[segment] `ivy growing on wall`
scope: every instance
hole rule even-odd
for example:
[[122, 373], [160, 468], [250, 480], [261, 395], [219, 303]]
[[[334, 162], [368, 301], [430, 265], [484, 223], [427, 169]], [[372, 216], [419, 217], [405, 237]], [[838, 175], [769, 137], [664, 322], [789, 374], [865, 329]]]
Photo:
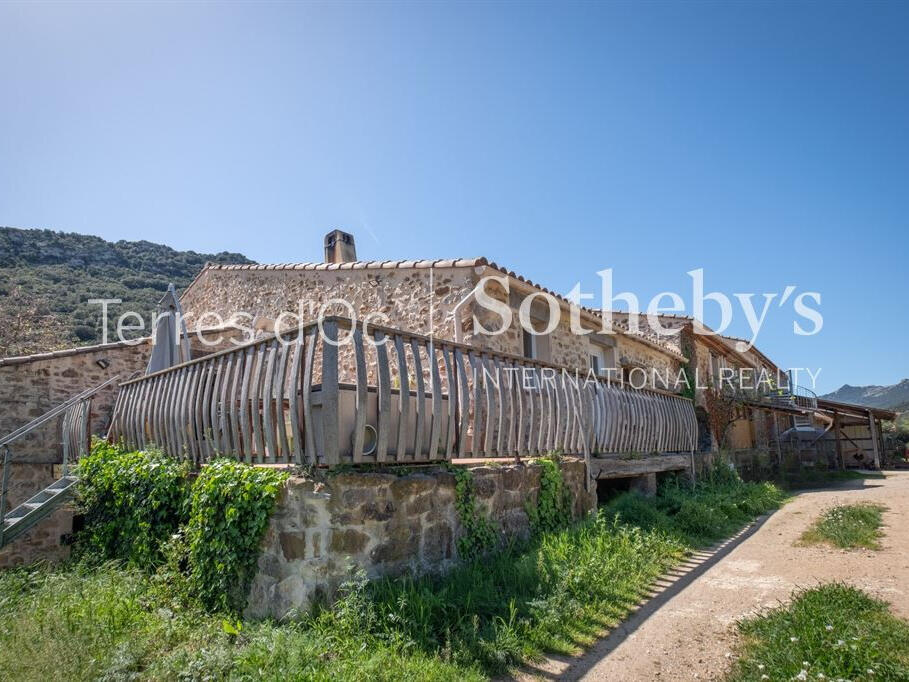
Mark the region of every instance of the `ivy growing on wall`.
[[687, 330], [682, 330], [680, 337], [681, 353], [688, 359], [686, 363], [682, 365], [681, 370], [686, 383], [683, 385], [681, 393], [684, 397], [694, 400], [696, 395], [697, 377], [697, 355], [696, 346], [691, 332]]
[[78, 536], [77, 548], [82, 554], [104, 559], [119, 559], [140, 567], [155, 566], [163, 561], [162, 545], [186, 520], [188, 493], [188, 467], [159, 451], [142, 451], [126, 452], [103, 441], [95, 440], [90, 453], [79, 462], [79, 498], [85, 517], [85, 528]]
[[558, 530], [571, 522], [572, 518], [572, 503], [570, 490], [565, 484], [559, 458], [556, 453], [548, 457], [538, 460], [541, 470], [540, 487], [536, 505], [528, 504], [527, 511], [532, 531], [536, 533]]
[[192, 488], [189, 520], [186, 530], [188, 577], [189, 589], [207, 609], [223, 611], [239, 611], [244, 606], [248, 589], [255, 572], [260, 543], [265, 532], [280, 489], [289, 474], [281, 471], [251, 466], [228, 459], [219, 459], [203, 468]]
[[178, 587], [183, 596], [213, 611], [241, 611], [259, 556], [259, 546], [287, 473], [222, 459], [205, 466], [191, 484], [189, 466], [157, 451], [126, 451], [98, 440], [79, 466], [79, 495], [86, 518], [86, 528], [79, 534], [77, 546], [83, 555], [104, 559], [119, 559], [147, 570], [158, 568], [161, 579]]
[[458, 552], [461, 559], [468, 560], [483, 555], [495, 546], [497, 539], [497, 534], [491, 523], [478, 509], [473, 486], [473, 474], [470, 470], [463, 467], [451, 467], [456, 480], [455, 493], [455, 506], [462, 529], [462, 533], [457, 541]]

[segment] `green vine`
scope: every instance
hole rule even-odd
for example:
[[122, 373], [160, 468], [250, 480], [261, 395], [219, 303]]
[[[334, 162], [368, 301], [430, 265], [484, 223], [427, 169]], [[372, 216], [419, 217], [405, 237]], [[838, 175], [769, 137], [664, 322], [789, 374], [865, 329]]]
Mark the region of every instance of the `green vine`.
[[281, 486], [288, 477], [286, 472], [249, 465], [222, 458], [204, 466], [191, 484], [189, 464], [181, 463], [159, 451], [127, 451], [103, 441], [94, 442], [91, 453], [79, 462], [79, 496], [86, 518], [86, 527], [77, 537], [77, 548], [83, 555], [104, 559], [118, 559], [147, 570], [157, 568], [158, 580], [179, 588], [183, 597], [214, 611], [240, 611], [255, 571], [260, 545]]
[[572, 521], [572, 503], [570, 490], [565, 484], [558, 455], [554, 455], [538, 460], [541, 470], [540, 487], [536, 505], [527, 504], [527, 511], [532, 531], [536, 533], [554, 531], [564, 527]]
[[222, 611], [240, 611], [244, 605], [249, 586], [254, 575], [261, 542], [281, 486], [289, 475], [285, 472], [253, 466], [221, 458], [203, 468], [192, 488], [189, 520], [186, 530], [188, 577], [189, 589], [207, 609]]
[[681, 396], [694, 400], [696, 396], [697, 378], [697, 355], [695, 343], [690, 332], [683, 331], [680, 336], [681, 353], [689, 360], [681, 367], [684, 382], [681, 392]]
[[104, 441], [95, 440], [89, 454], [80, 461], [78, 469], [79, 479], [78, 487], [79, 499], [85, 518], [85, 529], [78, 534], [76, 548], [81, 554], [102, 559], [119, 559], [138, 567], [151, 567], [164, 561], [162, 545], [186, 519], [189, 490], [188, 465], [178, 462], [159, 451], [140, 451], [126, 452]]
[[473, 475], [471, 471], [463, 467], [451, 467], [456, 480], [455, 493], [455, 506], [463, 532], [457, 541], [459, 555], [462, 559], [469, 560], [485, 554], [495, 546], [497, 539], [497, 533], [488, 519], [479, 512], [473, 488]]

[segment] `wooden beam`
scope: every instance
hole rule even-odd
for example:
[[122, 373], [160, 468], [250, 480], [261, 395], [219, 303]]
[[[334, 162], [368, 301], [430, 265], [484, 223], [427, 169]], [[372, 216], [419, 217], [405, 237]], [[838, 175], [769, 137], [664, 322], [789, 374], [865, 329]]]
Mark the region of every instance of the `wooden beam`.
[[690, 456], [686, 454], [673, 455], [651, 456], [633, 459], [624, 459], [617, 457], [591, 457], [590, 462], [591, 476], [596, 479], [606, 479], [626, 477], [677, 470], [686, 470], [690, 468]]

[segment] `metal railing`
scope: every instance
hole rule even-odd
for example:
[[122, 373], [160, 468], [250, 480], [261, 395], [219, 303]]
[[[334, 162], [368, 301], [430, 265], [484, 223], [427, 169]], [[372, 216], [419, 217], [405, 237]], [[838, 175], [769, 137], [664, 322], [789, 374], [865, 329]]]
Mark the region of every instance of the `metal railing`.
[[0, 538], [2, 538], [3, 523], [7, 510], [7, 494], [12, 458], [10, 444], [34, 431], [39, 427], [58, 417], [63, 417], [61, 430], [63, 454], [62, 463], [62, 475], [67, 476], [70, 462], [76, 460], [87, 451], [89, 435], [89, 421], [92, 398], [100, 391], [118, 380], [117, 375], [97, 386], [88, 389], [69, 399], [7, 435], [0, 438], [0, 449], [3, 453], [3, 471], [0, 480]]
[[600, 379], [547, 363], [376, 325], [354, 326], [349, 319], [334, 317], [324, 320], [121, 384], [108, 438], [138, 449], [154, 445], [199, 465], [221, 454], [253, 463], [292, 463], [323, 466], [360, 462], [419, 463], [474, 457], [518, 457], [558, 450], [569, 453], [691, 452], [695, 445], [696, 425], [692, 401], [669, 392], [617, 388]]

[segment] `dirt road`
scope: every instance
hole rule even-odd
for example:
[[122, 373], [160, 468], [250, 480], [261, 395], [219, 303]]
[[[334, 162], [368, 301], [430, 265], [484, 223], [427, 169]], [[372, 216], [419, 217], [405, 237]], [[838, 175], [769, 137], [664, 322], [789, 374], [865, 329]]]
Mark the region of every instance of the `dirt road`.
[[[763, 519], [715, 550], [699, 554], [657, 587], [660, 591], [612, 633], [581, 657], [549, 660], [530, 671], [534, 676], [549, 679], [604, 681], [709, 680], [722, 678], [729, 665], [735, 638], [735, 621], [759, 609], [774, 606], [787, 598], [793, 589], [831, 581], [845, 581], [891, 603], [894, 613], [909, 619], [909, 472], [888, 473], [887, 478], [850, 482], [835, 489], [802, 492], [773, 515]], [[886, 505], [884, 534], [881, 551], [846, 550], [796, 545], [801, 534], [823, 510], [835, 504], [871, 501]]]

